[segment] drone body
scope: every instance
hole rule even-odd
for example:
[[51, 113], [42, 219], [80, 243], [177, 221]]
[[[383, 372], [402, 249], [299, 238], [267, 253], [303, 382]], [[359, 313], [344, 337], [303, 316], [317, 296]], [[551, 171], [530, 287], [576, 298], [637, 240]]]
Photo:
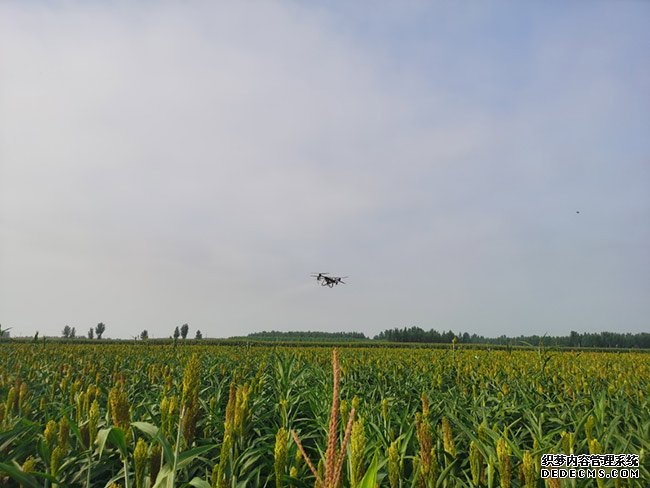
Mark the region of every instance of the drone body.
[[326, 276], [330, 273], [324, 273], [320, 272], [317, 274], [310, 275], [315, 278], [322, 286], [327, 286], [330, 288], [332, 288], [340, 283], [343, 284], [347, 284], [341, 280], [348, 277], [346, 276], [342, 277]]

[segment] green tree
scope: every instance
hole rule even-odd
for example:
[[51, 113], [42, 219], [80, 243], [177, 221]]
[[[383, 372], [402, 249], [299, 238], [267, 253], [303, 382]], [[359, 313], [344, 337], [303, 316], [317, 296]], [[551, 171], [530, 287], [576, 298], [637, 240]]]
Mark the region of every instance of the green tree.
[[98, 323], [95, 329], [96, 334], [98, 339], [101, 339], [106, 327], [105, 324], [100, 322], [101, 323]]
[[197, 330], [195, 335], [195, 339], [198, 340], [203, 339], [202, 334], [200, 330]]
[[67, 325], [63, 328], [62, 333], [63, 337], [65, 338], [69, 338], [71, 334], [71, 329], [69, 325]]
[[173, 337], [175, 341], [178, 340], [178, 339], [180, 335], [180, 331], [178, 326], [177, 325], [174, 331]]
[[188, 335], [189, 327], [187, 323], [186, 323], [182, 325], [180, 330], [182, 339], [186, 339], [187, 335]]
[[147, 340], [148, 338], [148, 332], [145, 328], [140, 334], [140, 339], [143, 340]]

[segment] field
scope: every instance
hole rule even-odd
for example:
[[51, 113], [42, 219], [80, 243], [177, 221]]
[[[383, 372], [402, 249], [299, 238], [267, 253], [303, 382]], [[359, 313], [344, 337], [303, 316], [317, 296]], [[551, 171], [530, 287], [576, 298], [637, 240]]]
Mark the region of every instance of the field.
[[[184, 345], [149, 345], [145, 342], [118, 344], [0, 343], [0, 486], [99, 486], [291, 487], [439, 487], [649, 486], [647, 453], [650, 448], [650, 356], [646, 353], [619, 352], [564, 352], [545, 350], [432, 349], [339, 347], [336, 362], [330, 347], [308, 347]], [[586, 454], [607, 453], [640, 455], [639, 479], [540, 480], [541, 454]]]

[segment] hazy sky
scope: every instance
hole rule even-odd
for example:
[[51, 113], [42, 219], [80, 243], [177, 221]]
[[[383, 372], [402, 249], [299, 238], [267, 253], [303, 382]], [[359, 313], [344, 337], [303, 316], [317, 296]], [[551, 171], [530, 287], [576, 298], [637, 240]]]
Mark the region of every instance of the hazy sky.
[[[166, 337], [183, 322], [213, 338], [263, 330], [354, 330], [376, 335], [382, 329], [415, 325], [494, 336], [613, 330], [635, 332], [650, 330], [650, 29], [650, 3], [638, 1], [582, 2], [238, 2], [4, 2], [0, 3], [0, 323], [18, 335], [57, 335], [67, 323], [82, 334], [102, 320], [107, 326], [105, 337], [129, 337], [147, 328], [151, 337]], [[349, 276], [347, 285], [323, 289], [308, 275], [320, 271]]]

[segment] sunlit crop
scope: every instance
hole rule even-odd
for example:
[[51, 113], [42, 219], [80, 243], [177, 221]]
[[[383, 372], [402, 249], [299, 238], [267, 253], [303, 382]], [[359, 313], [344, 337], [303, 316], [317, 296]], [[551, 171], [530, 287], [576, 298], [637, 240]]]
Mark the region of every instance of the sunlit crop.
[[[314, 487], [320, 478], [323, 487], [340, 472], [338, 486], [425, 487], [495, 487], [595, 486], [594, 480], [539, 480], [541, 453], [634, 453], [645, 459], [650, 448], [650, 356], [644, 353], [564, 352], [537, 350], [366, 348], [341, 347], [338, 351], [338, 386], [333, 379], [332, 349], [324, 347], [298, 347], [191, 345], [0, 343], [0, 486], [120, 486], [124, 488], [161, 486], [236, 487]], [[598, 480], [601, 486], [647, 486], [650, 474], [642, 462], [639, 480]]]

